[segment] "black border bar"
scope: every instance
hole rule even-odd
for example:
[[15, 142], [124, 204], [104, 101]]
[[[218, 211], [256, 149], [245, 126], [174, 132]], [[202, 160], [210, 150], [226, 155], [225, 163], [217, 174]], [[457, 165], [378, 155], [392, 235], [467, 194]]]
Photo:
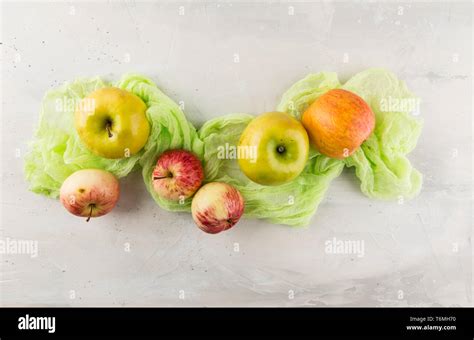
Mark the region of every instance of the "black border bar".
[[[144, 338], [233, 338], [266, 338], [275, 337], [293, 339], [331, 338], [360, 339], [372, 338], [383, 339], [421, 338], [434, 339], [440, 338], [453, 339], [474, 339], [474, 308], [277, 308], [88, 308], [0, 308], [0, 340], [23, 338], [68, 338], [72, 339], [117, 338], [139, 339]], [[55, 333], [49, 333], [47, 329], [19, 330], [19, 320], [27, 315], [31, 321], [32, 317], [55, 317]], [[408, 329], [409, 326], [421, 326], [421, 329]]]

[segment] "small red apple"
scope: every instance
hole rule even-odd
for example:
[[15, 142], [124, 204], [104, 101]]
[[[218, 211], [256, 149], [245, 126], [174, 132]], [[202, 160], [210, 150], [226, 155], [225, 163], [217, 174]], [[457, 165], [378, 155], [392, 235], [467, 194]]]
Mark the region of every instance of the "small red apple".
[[152, 175], [153, 187], [160, 197], [173, 201], [177, 201], [191, 197], [200, 187], [204, 178], [204, 172], [200, 160], [191, 152], [184, 150], [168, 150], [161, 155], [158, 160]]
[[192, 203], [192, 215], [195, 222], [200, 229], [208, 233], [215, 234], [231, 228], [238, 222], [244, 211], [244, 201], [242, 196], [238, 190], [229, 184], [218, 182], [211, 182], [201, 187], [194, 197]]
[[118, 201], [120, 194], [120, 190], [119, 183], [115, 176], [109, 172], [98, 169], [83, 169], [75, 172], [68, 177], [63, 183], [60, 189], [60, 201], [69, 212], [77, 216], [86, 217], [88, 222], [91, 217], [98, 217], [106, 214], [112, 210]]
[[343, 159], [353, 154], [359, 147], [371, 134], [375, 126], [375, 116], [370, 107], [363, 99], [354, 93], [341, 89], [334, 89], [325, 93], [313, 102], [302, 115], [302, 122], [308, 133], [310, 140], [317, 150], [326, 156], [339, 159]]

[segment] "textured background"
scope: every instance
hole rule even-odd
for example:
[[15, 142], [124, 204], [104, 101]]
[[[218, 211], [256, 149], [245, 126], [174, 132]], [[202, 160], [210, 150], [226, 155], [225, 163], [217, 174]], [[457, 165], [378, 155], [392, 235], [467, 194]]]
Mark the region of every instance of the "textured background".
[[[156, 3], [127, 1], [123, 3], [2, 3], [2, 24], [1, 203], [1, 239], [22, 239], [38, 241], [39, 251], [37, 258], [26, 254], [0, 254], [0, 303], [8, 306], [157, 305], [386, 306], [435, 306], [472, 305], [472, 39], [472, 4], [426, 3], [296, 3], [292, 4], [248, 3]], [[420, 197], [408, 202], [383, 202], [370, 200], [361, 194], [352, 169], [335, 180], [308, 229], [293, 229], [256, 220], [244, 220], [228, 232], [210, 237], [196, 229], [189, 214], [170, 213], [157, 207], [144, 188], [139, 172], [123, 180], [120, 205], [109, 215], [88, 223], [67, 213], [58, 202], [28, 192], [22, 173], [23, 158], [36, 123], [43, 92], [75, 77], [102, 75], [113, 81], [125, 72], [141, 72], [153, 78], [170, 97], [184, 103], [187, 116], [198, 126], [210, 118], [233, 112], [258, 113], [274, 109], [283, 91], [310, 72], [337, 71], [343, 82], [357, 72], [376, 65], [393, 70], [422, 99], [421, 116], [426, 124], [417, 149], [409, 157], [426, 178]], [[364, 256], [325, 253], [325, 241], [334, 239], [364, 242]]]

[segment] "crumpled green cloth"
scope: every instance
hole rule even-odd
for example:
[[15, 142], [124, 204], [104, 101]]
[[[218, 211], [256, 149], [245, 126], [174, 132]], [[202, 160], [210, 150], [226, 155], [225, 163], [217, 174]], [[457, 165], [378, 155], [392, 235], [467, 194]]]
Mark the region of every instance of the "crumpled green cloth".
[[384, 199], [403, 198], [412, 198], [418, 194], [422, 185], [422, 174], [413, 167], [406, 156], [415, 148], [422, 129], [422, 122], [414, 117], [413, 114], [419, 114], [419, 99], [407, 89], [406, 84], [398, 79], [395, 75], [382, 69], [374, 69], [357, 74], [341, 87], [359, 95], [370, 105], [376, 117], [376, 125], [373, 133], [352, 156], [345, 160], [346, 166], [355, 167], [356, 175], [361, 181], [361, 191], [369, 197]]
[[25, 164], [24, 169], [26, 178], [32, 191], [38, 193], [55, 198], [59, 196], [59, 190], [62, 183], [69, 175], [78, 170], [88, 168], [97, 168], [109, 171], [118, 177], [126, 176], [138, 164], [141, 154], [137, 154], [131, 157], [117, 160], [103, 158], [95, 155], [89, 151], [81, 141], [74, 127], [74, 116], [75, 106], [78, 102], [96, 89], [110, 85], [98, 77], [90, 79], [81, 79], [71, 83], [67, 83], [57, 89], [48, 92], [42, 102], [39, 123], [34, 139], [30, 144], [30, 151], [25, 157]]
[[320, 95], [333, 88], [342, 88], [358, 94], [370, 105], [376, 117], [376, 123], [374, 131], [371, 135], [354, 154], [342, 161], [349, 167], [355, 167], [356, 176], [360, 179], [362, 192], [369, 197], [379, 199], [412, 198], [418, 194], [422, 185], [422, 175], [411, 164], [406, 155], [415, 148], [422, 129], [422, 121], [414, 117], [419, 106], [419, 99], [407, 89], [406, 84], [389, 71], [382, 69], [374, 68], [358, 73], [341, 86], [335, 73], [325, 73], [311, 74], [296, 83], [284, 94], [281, 103], [277, 106], [277, 111], [285, 111], [299, 118], [308, 106]]
[[[370, 69], [356, 75], [342, 86], [335, 73], [323, 72], [309, 75], [292, 86], [283, 96], [277, 110], [287, 112], [299, 118], [306, 107], [320, 95], [333, 88], [341, 87], [357, 93], [367, 101], [376, 115], [376, 127], [372, 135], [355, 154], [343, 161], [329, 158], [312, 149], [308, 162], [302, 174], [293, 181], [279, 186], [262, 186], [247, 179], [240, 170], [236, 160], [219, 158], [220, 147], [237, 145], [241, 133], [254, 116], [246, 114], [230, 114], [208, 121], [197, 131], [187, 119], [178, 105], [168, 97], [148, 78], [138, 75], [126, 75], [116, 84], [107, 83], [99, 78], [75, 81], [47, 93], [42, 104], [39, 127], [25, 161], [25, 175], [32, 191], [57, 198], [62, 182], [74, 171], [85, 168], [99, 168], [112, 172], [118, 177], [126, 176], [130, 171], [141, 166], [145, 184], [153, 199], [163, 208], [173, 211], [190, 211], [191, 199], [180, 202], [171, 202], [160, 198], [152, 189], [152, 171], [159, 155], [167, 149], [183, 148], [192, 151], [202, 159], [205, 171], [206, 181], [224, 181], [237, 187], [245, 199], [245, 216], [263, 218], [276, 223], [294, 226], [308, 225], [332, 180], [340, 174], [345, 166], [353, 166], [360, 181], [362, 192], [370, 197], [388, 199], [403, 197], [409, 198], [417, 194], [421, 188], [422, 178], [420, 173], [412, 167], [406, 156], [415, 146], [421, 130], [421, 123], [406, 110], [388, 110], [380, 104], [390, 96], [397, 99], [416, 99], [392, 73], [381, 69]], [[64, 111], [64, 106], [58, 105], [58, 100], [65, 102], [79, 100], [94, 90], [105, 86], [116, 86], [134, 93], [143, 99], [148, 108], [147, 115], [151, 125], [150, 136], [143, 150], [132, 157], [118, 160], [111, 160], [92, 155], [81, 142], [74, 128], [73, 120], [74, 106]]]

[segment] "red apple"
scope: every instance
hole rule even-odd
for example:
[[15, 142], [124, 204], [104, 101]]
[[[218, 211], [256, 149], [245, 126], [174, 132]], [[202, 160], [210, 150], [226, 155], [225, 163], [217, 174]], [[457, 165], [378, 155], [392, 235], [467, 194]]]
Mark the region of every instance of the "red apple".
[[308, 133], [310, 140], [319, 152], [329, 157], [340, 159], [346, 158], [355, 152], [360, 145], [367, 139], [374, 129], [375, 123], [375, 117], [369, 105], [359, 96], [349, 91], [341, 89], [334, 89], [325, 93], [313, 102], [302, 115], [302, 122]]
[[229, 184], [218, 182], [213, 182], [205, 185], [197, 192], [192, 201], [192, 215], [195, 222], [202, 231], [213, 234], [229, 229], [238, 222], [244, 211], [244, 201], [242, 196], [238, 190]]
[[98, 217], [106, 214], [112, 210], [118, 201], [120, 194], [120, 190], [118, 181], [114, 175], [106, 171], [98, 169], [83, 169], [75, 172], [68, 177], [63, 183], [60, 190], [60, 201], [69, 212], [77, 216], [86, 217], [88, 222], [91, 217]]
[[159, 196], [172, 201], [177, 201], [191, 197], [200, 187], [204, 178], [204, 172], [200, 160], [191, 152], [184, 150], [168, 150], [162, 154], [159, 158], [152, 174], [153, 186], [154, 190]]

